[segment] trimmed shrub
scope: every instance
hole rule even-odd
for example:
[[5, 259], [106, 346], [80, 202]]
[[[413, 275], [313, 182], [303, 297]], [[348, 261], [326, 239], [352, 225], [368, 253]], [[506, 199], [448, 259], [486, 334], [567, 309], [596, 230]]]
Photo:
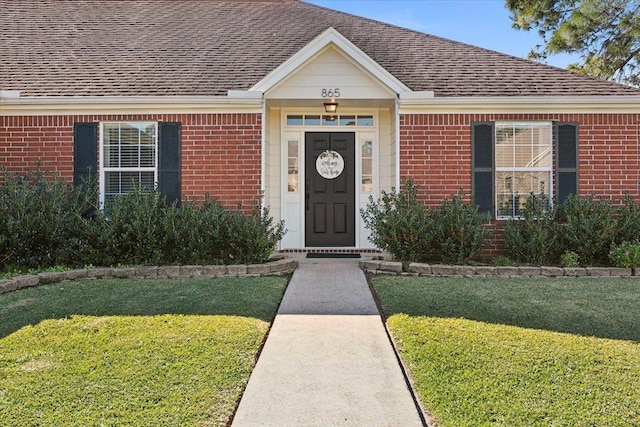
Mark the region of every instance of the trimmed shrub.
[[510, 257], [521, 263], [534, 265], [553, 264], [557, 262], [559, 252], [559, 247], [554, 208], [545, 194], [536, 194], [531, 193], [520, 213], [521, 218], [508, 220], [505, 227], [505, 248]]
[[617, 229], [616, 232], [615, 242], [620, 243], [626, 242], [640, 241], [640, 204], [635, 204], [633, 198], [626, 194], [623, 205], [617, 209], [616, 224]]
[[229, 247], [229, 252], [227, 256], [227, 260], [229, 264], [245, 264], [266, 261], [277, 243], [283, 237], [285, 232], [284, 221], [275, 222], [271, 216], [268, 207], [261, 207], [259, 202], [255, 202], [252, 211], [252, 215], [245, 215], [238, 211], [231, 211], [229, 217], [229, 223], [227, 228]]
[[391, 193], [382, 192], [380, 199], [376, 201], [370, 196], [368, 206], [360, 210], [365, 226], [371, 230], [370, 241], [379, 248], [389, 251], [394, 259], [403, 262], [437, 262], [464, 263], [475, 257], [482, 246], [487, 233], [485, 227], [489, 217], [479, 214], [477, 206], [472, 203], [465, 203], [463, 194], [455, 195], [449, 200], [445, 200], [438, 208], [426, 209], [423, 204], [416, 199], [417, 188], [410, 179], [405, 181], [398, 193], [393, 188]]
[[558, 235], [561, 251], [573, 251], [579, 256], [580, 265], [587, 266], [607, 264], [610, 245], [616, 237], [616, 224], [613, 204], [609, 201], [598, 200], [591, 196], [583, 198], [573, 195], [568, 197], [558, 209], [561, 222], [558, 228]]
[[23, 176], [3, 172], [3, 180], [0, 186], [0, 270], [11, 268], [23, 269], [49, 267], [59, 265], [76, 266], [83, 265], [87, 256], [91, 252], [89, 238], [91, 231], [91, 224], [97, 212], [97, 186], [94, 182], [81, 189], [70, 186], [63, 180], [54, 175], [39, 171], [31, 172]]
[[162, 224], [161, 251], [164, 263], [224, 264], [256, 263], [266, 261], [280, 239], [285, 235], [284, 221], [275, 223], [267, 208], [261, 208], [259, 202], [255, 202], [251, 216], [237, 211], [227, 210], [212, 198], [199, 205], [188, 203], [180, 207], [172, 206], [166, 209]]
[[464, 203], [464, 195], [460, 193], [445, 201], [437, 208], [432, 211], [434, 230], [432, 234], [432, 245], [437, 249], [433, 257], [434, 261], [456, 264], [463, 264], [475, 257], [482, 248], [488, 232], [485, 226], [489, 221], [489, 216], [478, 213], [478, 206], [474, 203]]
[[366, 208], [362, 208], [360, 212], [366, 227], [371, 230], [370, 241], [376, 246], [391, 253], [394, 259], [404, 262], [425, 262], [433, 257], [436, 249], [431, 245], [434, 231], [433, 218], [427, 211], [423, 204], [417, 200], [417, 187], [411, 179], [405, 181], [398, 192], [394, 187], [389, 193], [382, 191], [380, 198], [376, 201], [371, 195]]
[[35, 269], [56, 266], [77, 267], [87, 265], [103, 266], [118, 265], [195, 264], [223, 264], [256, 263], [266, 261], [285, 231], [283, 221], [275, 223], [267, 208], [261, 208], [259, 200], [249, 215], [226, 209], [212, 199], [200, 205], [188, 203], [181, 207], [175, 205], [167, 206], [160, 191], [137, 188], [131, 193], [112, 200], [103, 211], [99, 209], [97, 183], [87, 183], [81, 187], [75, 187], [55, 177], [38, 172], [22, 177], [5, 173], [0, 188], [0, 271]]
[[162, 258], [158, 242], [161, 240], [161, 226], [164, 213], [165, 201], [163, 195], [158, 191], [137, 187], [130, 193], [117, 197], [106, 206], [104, 212], [104, 219], [101, 223], [102, 232], [101, 243], [104, 257], [102, 261], [98, 260], [100, 265], [132, 264], [159, 264]]
[[186, 203], [182, 206], [173, 205], [166, 206], [164, 198], [158, 191], [145, 191], [138, 189], [132, 193], [116, 199], [107, 213], [105, 238], [111, 241], [105, 243], [105, 247], [111, 247], [114, 255], [110, 263], [133, 264], [227, 264], [257, 263], [266, 261], [285, 231], [283, 222], [275, 223], [267, 208], [261, 208], [259, 201], [255, 203], [251, 215], [242, 214], [240, 205], [236, 211], [226, 209], [214, 199], [208, 199], [202, 204]]

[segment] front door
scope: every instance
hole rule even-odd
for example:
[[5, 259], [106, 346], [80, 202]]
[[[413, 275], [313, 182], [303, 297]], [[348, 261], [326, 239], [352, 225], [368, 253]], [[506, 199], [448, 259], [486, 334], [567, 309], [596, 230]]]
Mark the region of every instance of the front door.
[[307, 247], [326, 247], [355, 246], [355, 134], [348, 132], [307, 132], [305, 138], [305, 243]]

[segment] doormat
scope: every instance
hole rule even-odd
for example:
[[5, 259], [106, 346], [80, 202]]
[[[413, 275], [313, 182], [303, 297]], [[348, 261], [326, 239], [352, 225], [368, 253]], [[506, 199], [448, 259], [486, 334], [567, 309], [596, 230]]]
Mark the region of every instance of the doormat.
[[322, 252], [320, 253], [307, 253], [306, 258], [359, 258], [362, 256], [358, 253], [332, 253]]

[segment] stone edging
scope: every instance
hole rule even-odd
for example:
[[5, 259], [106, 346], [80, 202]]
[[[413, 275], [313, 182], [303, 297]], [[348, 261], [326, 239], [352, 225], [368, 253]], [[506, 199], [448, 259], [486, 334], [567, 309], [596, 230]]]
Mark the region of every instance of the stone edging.
[[362, 260], [359, 267], [367, 273], [375, 274], [427, 276], [454, 276], [477, 277], [635, 277], [632, 269], [611, 267], [592, 267], [566, 268], [562, 267], [494, 266], [441, 265], [434, 265], [418, 263], [410, 263], [408, 272], [403, 271], [403, 264], [399, 262], [372, 260]]
[[45, 272], [34, 275], [27, 275], [6, 279], [0, 279], [0, 294], [25, 288], [56, 283], [66, 280], [109, 278], [136, 278], [153, 279], [158, 278], [233, 277], [284, 276], [292, 273], [298, 267], [298, 261], [291, 259], [285, 258], [262, 264], [240, 265], [177, 266], [155, 266], [112, 268], [79, 269], [60, 272]]

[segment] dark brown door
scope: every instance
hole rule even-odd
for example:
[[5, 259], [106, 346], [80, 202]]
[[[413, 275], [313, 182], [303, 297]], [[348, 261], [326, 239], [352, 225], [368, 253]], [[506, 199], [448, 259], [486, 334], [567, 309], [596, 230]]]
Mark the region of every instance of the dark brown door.
[[[346, 132], [327, 133], [323, 132], [308, 132], [305, 138], [305, 213], [305, 242], [307, 247], [355, 246], [355, 134]], [[323, 177], [317, 167], [318, 156], [322, 159], [335, 159], [333, 165], [340, 163], [333, 152], [337, 152], [343, 161], [344, 166], [339, 174], [337, 167], [328, 172], [323, 170], [324, 175], [332, 175], [328, 178]]]

